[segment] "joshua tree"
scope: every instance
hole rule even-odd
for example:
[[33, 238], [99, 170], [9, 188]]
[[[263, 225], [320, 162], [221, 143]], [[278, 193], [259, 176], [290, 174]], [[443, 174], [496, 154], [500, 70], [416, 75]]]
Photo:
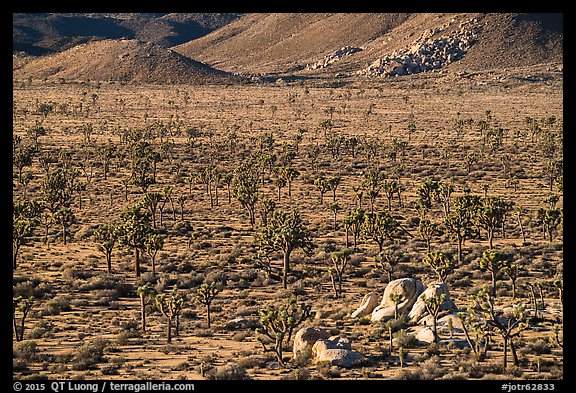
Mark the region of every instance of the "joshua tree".
[[273, 213], [276, 208], [276, 203], [272, 200], [266, 197], [262, 199], [260, 203], [261, 207], [261, 211], [262, 226], [264, 226], [268, 225], [268, 217]]
[[146, 284], [139, 286], [137, 290], [137, 293], [140, 298], [141, 302], [141, 317], [142, 333], [146, 335], [146, 308], [151, 298], [154, 298], [156, 295], [156, 290], [151, 287], [150, 283], [146, 283]]
[[[35, 300], [34, 296], [32, 296], [25, 298], [23, 296], [19, 296], [13, 300], [13, 323], [14, 333], [16, 337], [16, 341], [22, 341], [24, 337], [25, 321], [30, 311], [34, 304]], [[20, 324], [18, 324], [16, 315], [16, 311], [18, 311], [22, 314], [20, 320]]]
[[378, 253], [382, 253], [385, 240], [393, 240], [400, 237], [402, 233], [400, 225], [396, 219], [386, 210], [383, 210], [375, 213], [368, 213], [366, 214], [361, 227], [361, 233], [364, 238], [373, 240], [378, 246]]
[[558, 160], [551, 159], [546, 162], [542, 171], [543, 175], [545, 176], [549, 183], [549, 189], [551, 193], [553, 190], [553, 186], [555, 182], [558, 178], [562, 176], [563, 172], [563, 162]]
[[433, 201], [438, 193], [439, 189], [439, 182], [430, 179], [426, 179], [418, 188], [416, 192], [418, 197], [418, 208], [421, 213], [421, 217], [424, 218], [426, 214], [432, 207]]
[[337, 203], [333, 203], [329, 205], [330, 210], [333, 212], [333, 229], [336, 230], [337, 230], [337, 212], [341, 210], [341, 208]]
[[357, 240], [360, 234], [363, 222], [364, 222], [366, 214], [362, 209], [357, 208], [353, 208], [348, 214], [344, 220], [344, 224], [346, 229], [346, 247], [348, 247], [348, 233], [351, 228], [354, 238], [354, 248], [358, 247], [357, 246]]
[[494, 300], [487, 288], [485, 286], [476, 296], [474, 300], [475, 304], [473, 310], [482, 316], [489, 328], [499, 333], [503, 340], [503, 366], [506, 370], [508, 360], [507, 356], [509, 346], [512, 353], [515, 367], [519, 364], [514, 345], [514, 338], [520, 335], [522, 331], [528, 327], [526, 310], [524, 305], [517, 305], [513, 307], [512, 312], [506, 315], [501, 311], [497, 311], [494, 306]]
[[398, 251], [385, 251], [379, 254], [379, 258], [377, 258], [378, 267], [387, 273], [388, 278], [388, 282], [392, 282], [392, 275], [402, 256], [402, 253]]
[[404, 347], [400, 347], [399, 350], [399, 355], [400, 367], [402, 368], [404, 365], [406, 354], [405, 348]]
[[[300, 303], [294, 298], [290, 298], [286, 303], [279, 306], [273, 304], [269, 304], [263, 309], [259, 310], [260, 320], [260, 327], [256, 329], [256, 338], [261, 344], [265, 352], [273, 350], [276, 355], [279, 364], [285, 366], [283, 355], [284, 339], [286, 338], [286, 345], [288, 344], [293, 331], [298, 326], [312, 315], [311, 306], [307, 304]], [[264, 335], [274, 342], [274, 348], [269, 349], [264, 342], [263, 337]]]
[[286, 181], [284, 177], [278, 177], [273, 180], [274, 185], [277, 187], [277, 199], [279, 203], [281, 199], [281, 189], [286, 185]]
[[31, 146], [27, 146], [22, 148], [17, 149], [15, 153], [13, 158], [13, 162], [16, 167], [18, 171], [18, 180], [21, 184], [23, 170], [24, 168], [32, 165], [32, 159], [34, 154], [34, 150]]
[[210, 307], [212, 302], [216, 296], [223, 288], [223, 283], [214, 281], [210, 283], [204, 283], [197, 289], [195, 299], [200, 303], [206, 306], [206, 315], [207, 327], [210, 328], [211, 324], [210, 311]]
[[79, 172], [66, 169], [59, 168], [52, 172], [46, 175], [41, 185], [42, 199], [43, 204], [51, 214], [54, 221], [58, 222], [62, 225], [64, 234], [64, 243], [66, 240], [66, 230], [68, 226], [72, 221], [74, 216], [70, 208], [72, 201], [74, 191], [77, 190], [75, 180]]
[[176, 201], [180, 208], [181, 221], [185, 220], [184, 219], [184, 206], [186, 202], [187, 198], [187, 195], [183, 194], [182, 194], [177, 197]]
[[156, 229], [156, 215], [160, 201], [162, 200], [162, 194], [155, 192], [147, 192], [142, 198], [141, 204], [144, 208], [148, 209], [152, 218], [152, 227]]
[[247, 210], [249, 217], [251, 226], [253, 227], [255, 223], [255, 207], [258, 200], [258, 176], [253, 165], [249, 163], [244, 163], [235, 170], [232, 182], [235, 196], [243, 208]]
[[440, 225], [432, 222], [429, 219], [425, 218], [420, 220], [418, 231], [419, 235], [426, 244], [427, 248], [427, 252], [430, 253], [431, 251], [431, 240], [435, 235], [439, 235], [443, 232], [440, 231]]
[[281, 176], [284, 178], [288, 185], [288, 196], [291, 197], [292, 186], [292, 182], [300, 175], [300, 172], [291, 166], [285, 166], [287, 167], [282, 167], [280, 171]]
[[161, 227], [163, 224], [163, 214], [166, 204], [170, 201], [172, 206], [173, 218], [175, 220], [176, 220], [172, 197], [173, 187], [169, 186], [167, 186], [163, 188], [160, 202], [158, 205], [158, 209], [160, 214], [160, 221], [159, 223]]
[[385, 178], [383, 171], [376, 169], [370, 169], [364, 174], [364, 178], [362, 182], [362, 187], [365, 191], [365, 194], [368, 198], [370, 202], [370, 212], [373, 213], [374, 211], [374, 203], [384, 185], [383, 182]]
[[394, 312], [394, 319], [396, 319], [397, 320], [399, 316], [399, 312], [398, 307], [399, 303], [404, 299], [404, 295], [401, 293], [390, 293], [389, 296], [390, 300], [393, 302], [395, 307]]
[[558, 295], [559, 299], [563, 304], [563, 280], [559, 280], [559, 279], [553, 281], [553, 285], [558, 291]]
[[502, 268], [502, 272], [506, 274], [510, 278], [511, 282], [512, 290], [512, 299], [516, 299], [517, 285], [517, 281], [519, 274], [522, 269], [521, 265], [517, 262], [513, 262], [511, 259], [507, 259], [506, 262]]
[[118, 239], [119, 234], [119, 230], [118, 226], [116, 222], [112, 221], [107, 223], [101, 224], [98, 225], [94, 232], [95, 239], [98, 241], [97, 248], [100, 251], [105, 254], [107, 265], [107, 270], [110, 274], [112, 270], [112, 252], [115, 246]]
[[342, 295], [342, 289], [343, 273], [346, 268], [349, 261], [349, 257], [351, 253], [349, 250], [345, 249], [338, 252], [331, 253], [330, 257], [332, 262], [332, 266], [328, 268], [328, 272], [331, 278], [333, 287], [335, 293], [335, 297], [338, 298]]
[[400, 186], [397, 180], [391, 179], [393, 180], [385, 180], [383, 183], [383, 189], [387, 199], [388, 206], [388, 210], [392, 212], [392, 206], [391, 202], [394, 195], [399, 193]]
[[55, 221], [62, 226], [62, 230], [63, 244], [66, 245], [67, 243], [67, 235], [68, 235], [67, 231], [70, 225], [76, 221], [76, 217], [70, 207], [64, 206], [57, 211], [54, 216]]
[[339, 176], [334, 176], [327, 179], [327, 180], [329, 188], [333, 193], [333, 201], [335, 204], [336, 200], [336, 191], [341, 182], [341, 177]]
[[424, 296], [423, 299], [424, 299], [425, 307], [428, 313], [432, 316], [433, 322], [432, 329], [433, 327], [434, 342], [438, 342], [437, 325], [437, 319], [439, 314], [446, 299], [446, 296], [443, 292], [440, 296], [436, 296], [428, 297]]
[[156, 258], [157, 254], [164, 246], [164, 237], [157, 233], [149, 233], [144, 241], [144, 249], [147, 254], [150, 258], [152, 265], [152, 273], [154, 277], [156, 274]]
[[320, 192], [320, 204], [323, 204], [323, 197], [325, 193], [329, 190], [330, 190], [330, 184], [328, 180], [324, 177], [320, 177], [316, 179], [315, 178], [314, 184], [318, 189]]
[[179, 315], [186, 301], [186, 295], [178, 293], [177, 289], [178, 288], [174, 287], [170, 294], [157, 294], [155, 298], [157, 307], [165, 317], [167, 321], [167, 343], [171, 343], [172, 339], [172, 327], [179, 317]]
[[447, 253], [437, 250], [433, 250], [435, 251], [430, 252], [423, 258], [423, 262], [431, 268], [435, 272], [437, 276], [439, 281], [444, 282], [449, 274], [452, 273], [456, 265], [456, 264], [451, 255]]
[[479, 197], [472, 195], [467, 194], [459, 196], [454, 199], [454, 203], [450, 213], [445, 218], [443, 225], [446, 231], [457, 239], [458, 252], [457, 254], [459, 263], [462, 263], [462, 247], [465, 240], [471, 238], [473, 235], [473, 224], [475, 215], [479, 205]]
[[20, 247], [24, 244], [38, 222], [38, 217], [41, 211], [41, 206], [38, 202], [25, 200], [13, 202], [13, 223], [12, 227], [13, 231], [13, 269], [17, 269], [17, 259]]
[[227, 190], [227, 196], [228, 202], [230, 205], [231, 201], [231, 187], [233, 176], [233, 174], [231, 173], [225, 173], [222, 178], [222, 181], [226, 184]]
[[451, 196], [454, 191], [454, 185], [452, 181], [448, 182], [440, 181], [438, 189], [437, 196], [440, 200], [442, 204], [444, 213], [444, 217], [446, 217], [450, 214], [451, 200]]
[[544, 208], [540, 208], [537, 213], [537, 220], [536, 224], [542, 227], [545, 234], [547, 235], [549, 242], [552, 242], [554, 233], [561, 223], [562, 213], [561, 209], [557, 208], [546, 209]]
[[502, 226], [507, 212], [511, 209], [511, 205], [506, 201], [499, 197], [491, 196], [480, 198], [480, 203], [475, 217], [477, 225], [487, 231], [488, 240], [490, 250], [493, 248], [493, 240], [495, 231]]
[[141, 272], [140, 267], [140, 251], [144, 249], [146, 240], [152, 231], [150, 220], [150, 214], [142, 208], [141, 204], [135, 204], [137, 205], [127, 207], [122, 214], [119, 224], [119, 242], [133, 249], [135, 266], [135, 273], [136, 277], [139, 277]]
[[117, 148], [109, 141], [107, 144], [97, 149], [97, 154], [100, 159], [102, 165], [103, 177], [106, 181], [111, 161], [115, 157]]
[[262, 248], [283, 252], [283, 287], [287, 289], [287, 276], [290, 270], [290, 258], [292, 251], [299, 248], [303, 249], [305, 253], [309, 254], [316, 246], [312, 243], [310, 233], [305, 227], [298, 210], [294, 209], [288, 212], [275, 210], [267, 226], [263, 227], [257, 236], [257, 241]]
[[484, 251], [484, 252], [482, 257], [480, 261], [480, 269], [483, 271], [487, 270], [491, 273], [492, 287], [491, 295], [494, 299], [496, 296], [496, 288], [498, 276], [503, 269], [510, 264], [510, 256], [503, 253], [495, 249], [488, 249]]

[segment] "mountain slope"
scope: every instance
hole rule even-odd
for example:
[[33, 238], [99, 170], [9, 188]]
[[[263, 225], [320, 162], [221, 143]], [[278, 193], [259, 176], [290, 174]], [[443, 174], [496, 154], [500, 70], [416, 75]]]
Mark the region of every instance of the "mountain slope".
[[[385, 58], [392, 58], [392, 62], [404, 60], [416, 44], [426, 44], [433, 51], [456, 50], [457, 54], [448, 61], [448, 53], [431, 53], [435, 56], [427, 70], [441, 68], [475, 70], [533, 65], [548, 62], [563, 62], [563, 14], [510, 14], [448, 13], [382, 14], [372, 13], [368, 14], [248, 14], [205, 36], [173, 48], [176, 52], [228, 71], [248, 73], [299, 73], [309, 75], [333, 75], [339, 72], [361, 72], [376, 61]], [[466, 34], [465, 49], [461, 46], [461, 34]], [[454, 46], [444, 49], [449, 44]]]
[[249, 14], [211, 33], [196, 40], [174, 47], [176, 52], [228, 71], [266, 72], [281, 71], [301, 64], [344, 46], [358, 46], [385, 33], [408, 18], [409, 14], [344, 14], [283, 13], [279, 14]]
[[30, 14], [14, 13], [13, 18], [13, 51], [20, 51], [33, 55], [39, 55], [56, 52], [68, 49], [78, 44], [101, 39], [115, 39], [126, 38], [155, 43], [165, 47], [169, 47], [195, 39], [221, 27], [237, 18], [242, 14], [226, 13], [120, 13], [50, 13]]
[[155, 44], [145, 43], [135, 40], [100, 40], [76, 46], [63, 52], [38, 58], [19, 66], [17, 62], [13, 63], [13, 77], [23, 79], [30, 77], [37, 79], [47, 78], [52, 79], [63, 78], [67, 80], [133, 81], [141, 82], [182, 83], [204, 83], [237, 81], [239, 78], [182, 56], [170, 50]]

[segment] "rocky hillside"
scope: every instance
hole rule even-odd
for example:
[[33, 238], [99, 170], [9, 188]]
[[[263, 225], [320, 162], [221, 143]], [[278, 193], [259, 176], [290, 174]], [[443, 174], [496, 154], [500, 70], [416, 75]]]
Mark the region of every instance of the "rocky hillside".
[[238, 18], [242, 14], [226, 13], [150, 13], [146, 14], [138, 13], [58, 13], [25, 13], [14, 13], [13, 18], [13, 48], [15, 52], [23, 52], [30, 55], [39, 55], [57, 52], [68, 49], [78, 44], [101, 39], [137, 39], [141, 41], [154, 43], [166, 47], [177, 45], [200, 37], [227, 24]]
[[251, 73], [282, 73], [310, 75], [358, 75], [366, 77], [384, 77], [417, 73], [440, 69], [477, 71], [498, 68], [522, 67], [542, 63], [563, 61], [563, 14], [512, 14], [450, 13], [373, 14], [249, 14], [199, 39], [174, 47], [175, 51], [228, 71]]
[[313, 13], [282, 13], [266, 14], [259, 13], [247, 15], [201, 38], [173, 48], [177, 52], [227, 71], [262, 73], [279, 72], [301, 68], [320, 59], [326, 55], [346, 46], [357, 47], [387, 33], [408, 19], [410, 14], [342, 13], [329, 14]]
[[101, 40], [82, 44], [62, 52], [47, 56], [43, 56], [27, 62], [13, 61], [13, 78], [18, 79], [24, 79], [30, 77], [37, 79], [58, 79], [62, 78], [67, 81], [74, 80], [125, 81], [167, 83], [217, 83], [239, 81], [237, 77], [182, 56], [170, 50], [155, 44], [141, 42], [137, 40]]

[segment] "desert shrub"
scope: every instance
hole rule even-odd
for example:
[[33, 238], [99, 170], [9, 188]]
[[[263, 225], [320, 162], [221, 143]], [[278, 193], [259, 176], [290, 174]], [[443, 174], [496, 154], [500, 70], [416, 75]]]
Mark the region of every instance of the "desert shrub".
[[198, 287], [204, 282], [204, 275], [200, 274], [196, 274], [194, 275], [186, 276], [182, 276], [178, 278], [177, 284], [178, 288], [185, 289], [190, 289]]
[[440, 362], [440, 358], [436, 355], [431, 357], [419, 365], [419, 369], [421, 374], [421, 379], [429, 380], [433, 380], [438, 379], [445, 375], [448, 370], [447, 368], [441, 366]]
[[246, 370], [235, 363], [228, 363], [226, 365], [209, 370], [206, 374], [206, 378], [209, 380], [242, 380], [249, 379]]
[[72, 267], [67, 264], [63, 265], [60, 269], [62, 272], [62, 277], [68, 281], [73, 282], [77, 280], [84, 280], [89, 278], [93, 276], [93, 273], [87, 270], [78, 269], [73, 267], [78, 265], [78, 263], [72, 263]]
[[416, 336], [407, 332], [403, 329], [400, 330], [393, 334], [394, 338], [396, 341], [395, 346], [398, 347], [411, 348], [415, 348], [417, 345], [417, 341]]
[[37, 358], [38, 352], [37, 343], [34, 341], [27, 340], [25, 341], [18, 342], [13, 345], [13, 357], [16, 359], [23, 360], [29, 362], [34, 360]]
[[251, 334], [249, 330], [245, 330], [237, 332], [232, 336], [232, 340], [239, 342], [244, 342]]
[[427, 346], [426, 351], [427, 356], [432, 357], [440, 355], [441, 352], [440, 347], [438, 344], [439, 343], [432, 343]]
[[317, 363], [316, 367], [316, 371], [324, 378], [339, 378], [341, 375], [339, 370], [336, 366], [332, 366], [331, 362], [327, 361], [322, 361]]
[[94, 230], [93, 226], [89, 225], [83, 225], [74, 235], [74, 239], [77, 240], [84, 240], [93, 235], [94, 231]]
[[211, 337], [214, 335], [214, 331], [211, 329], [203, 329], [204, 325], [204, 323], [199, 321], [196, 327], [197, 327], [201, 328], [194, 334], [198, 337]]
[[551, 354], [551, 347], [549, 343], [541, 338], [534, 341], [527, 342], [525, 346], [521, 348], [520, 352], [525, 355], [530, 354], [535, 354], [539, 355], [546, 354]]
[[158, 276], [157, 275], [153, 275], [152, 272], [145, 272], [147, 273], [143, 273], [140, 277], [135, 280], [134, 287], [137, 288], [144, 285], [148, 283], [151, 285], [155, 285], [156, 284], [158, 280]]
[[310, 378], [310, 374], [311, 374], [309, 369], [305, 367], [299, 367], [293, 370], [293, 379], [296, 380], [309, 380]]
[[421, 378], [421, 374], [418, 370], [412, 371], [408, 369], [404, 368], [400, 368], [392, 378], [392, 379], [397, 380], [420, 380]]
[[78, 290], [84, 292], [90, 292], [100, 290], [106, 290], [111, 291], [106, 295], [115, 299], [120, 297], [124, 297], [132, 295], [132, 285], [122, 282], [121, 279], [106, 275], [100, 275], [94, 277], [86, 283], [79, 286]]
[[119, 375], [119, 366], [115, 365], [107, 365], [103, 367], [102, 367], [100, 371], [103, 375]]
[[33, 278], [29, 279], [24, 277], [22, 278], [14, 278], [13, 289], [13, 296], [15, 297], [22, 296], [26, 298], [33, 296], [36, 298], [41, 298], [47, 295], [52, 293], [52, 286], [46, 282], [42, 282], [39, 278]]
[[217, 282], [221, 282], [225, 287], [229, 278], [228, 276], [225, 272], [217, 270], [214, 270], [205, 275], [205, 281], [206, 283]]
[[52, 315], [58, 315], [62, 312], [71, 310], [69, 297], [56, 297], [47, 301], [44, 305], [39, 311], [39, 315], [43, 316]]
[[71, 360], [72, 365], [71, 366], [72, 370], [78, 371], [90, 369], [95, 365], [104, 361], [103, 357], [104, 351], [107, 345], [107, 342], [103, 340], [96, 340], [91, 343], [85, 343], [75, 349], [73, 356]]
[[34, 324], [28, 334], [28, 337], [32, 339], [37, 339], [45, 337], [49, 337], [54, 328], [54, 324], [49, 321], [41, 320]]

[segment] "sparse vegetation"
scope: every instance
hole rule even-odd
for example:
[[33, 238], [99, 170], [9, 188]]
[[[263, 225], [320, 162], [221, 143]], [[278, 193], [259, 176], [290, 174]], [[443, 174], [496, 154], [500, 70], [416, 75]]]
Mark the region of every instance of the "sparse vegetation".
[[[312, 69], [318, 59], [293, 59], [290, 70], [248, 72], [225, 61], [218, 64], [239, 72], [212, 79], [190, 79], [188, 65], [177, 78], [145, 81], [146, 63], [156, 58], [164, 79], [177, 55], [130, 39], [94, 41], [76, 49], [99, 57], [96, 63], [120, 59], [124, 65], [134, 60], [141, 74], [103, 80], [59, 73], [45, 78], [26, 66], [52, 61], [52, 69], [65, 70], [70, 51], [35, 59], [14, 55], [12, 155], [13, 159], [13, 375], [15, 379], [227, 379], [554, 379], [563, 377], [563, 372], [563, 274], [563, 104], [561, 63], [474, 69], [463, 56], [438, 70], [374, 78], [354, 73], [356, 58], [370, 61], [368, 51]], [[307, 342], [306, 360], [291, 353], [297, 330], [309, 326], [350, 340], [352, 349], [367, 357], [349, 368], [318, 358]], [[409, 19], [402, 43], [419, 39], [418, 20], [439, 28], [436, 39], [480, 21], [507, 23], [497, 15], [423, 14]], [[417, 278], [428, 288], [435, 281], [443, 281], [458, 312], [443, 306], [449, 295], [425, 298], [420, 319], [409, 314], [420, 292], [409, 298], [400, 293], [381, 298], [390, 281]], [[370, 300], [360, 317], [352, 316], [362, 298]], [[379, 322], [370, 318], [375, 306], [388, 313]], [[371, 23], [359, 23], [356, 34], [363, 34]], [[511, 62], [514, 53], [499, 50], [499, 55]], [[265, 70], [275, 64], [260, 64], [254, 56], [254, 66]], [[488, 27], [478, 34], [496, 34]]]

